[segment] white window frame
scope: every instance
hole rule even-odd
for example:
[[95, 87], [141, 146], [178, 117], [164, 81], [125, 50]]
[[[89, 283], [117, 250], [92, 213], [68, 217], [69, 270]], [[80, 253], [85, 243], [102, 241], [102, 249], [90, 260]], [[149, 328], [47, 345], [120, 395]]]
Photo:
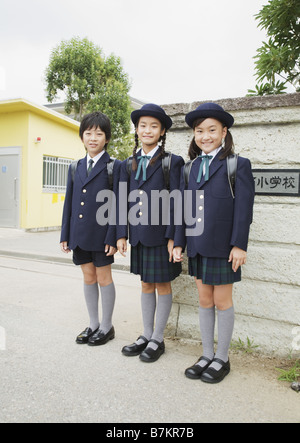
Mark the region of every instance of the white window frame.
[[72, 159], [62, 158], [51, 156], [43, 155], [43, 191], [48, 192], [57, 192], [62, 193], [66, 192], [68, 172], [69, 166], [73, 160]]

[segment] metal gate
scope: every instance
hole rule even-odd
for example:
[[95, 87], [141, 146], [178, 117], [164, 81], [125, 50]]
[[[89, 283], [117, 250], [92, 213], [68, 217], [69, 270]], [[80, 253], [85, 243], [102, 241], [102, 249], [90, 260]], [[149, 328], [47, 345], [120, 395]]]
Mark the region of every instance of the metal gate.
[[17, 228], [19, 227], [20, 197], [20, 175], [21, 153], [21, 148], [17, 147], [12, 147], [6, 148], [0, 147], [0, 227], [10, 227]]

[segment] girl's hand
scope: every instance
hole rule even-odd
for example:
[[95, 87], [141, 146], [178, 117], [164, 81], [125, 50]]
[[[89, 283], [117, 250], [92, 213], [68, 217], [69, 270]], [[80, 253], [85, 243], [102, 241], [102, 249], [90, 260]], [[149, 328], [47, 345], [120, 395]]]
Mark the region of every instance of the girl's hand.
[[243, 250], [235, 246], [236, 247], [233, 247], [230, 253], [228, 262], [232, 262], [232, 268], [235, 273], [241, 265], [246, 264], [247, 253]]
[[61, 242], [60, 244], [62, 252], [67, 253], [71, 252], [69, 248], [68, 249], [68, 244], [65, 240], [64, 242]]
[[178, 262], [182, 262], [183, 261], [182, 248], [183, 247], [175, 247], [173, 250], [173, 261], [174, 263]]
[[119, 252], [122, 256], [126, 257], [127, 247], [127, 243], [126, 238], [122, 238], [117, 241], [117, 248]]
[[168, 244], [167, 248], [168, 247], [169, 258], [169, 262], [172, 262], [173, 258], [173, 254], [174, 240], [170, 239], [169, 238]]
[[105, 248], [105, 252], [107, 253], [106, 256], [113, 256], [117, 251], [118, 250], [114, 247], [109, 245], [106, 245]]

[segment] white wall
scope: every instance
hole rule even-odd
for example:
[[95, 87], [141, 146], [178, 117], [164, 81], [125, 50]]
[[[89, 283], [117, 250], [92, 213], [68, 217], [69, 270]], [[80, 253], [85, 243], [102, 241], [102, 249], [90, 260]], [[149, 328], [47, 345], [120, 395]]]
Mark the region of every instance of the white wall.
[[[248, 336], [263, 352], [284, 355], [297, 352], [295, 344], [300, 342], [300, 197], [270, 196], [257, 196], [255, 199], [253, 223], [251, 227], [247, 263], [242, 270], [242, 282], [234, 285], [234, 301], [236, 313], [236, 323], [233, 339], [246, 341]], [[255, 97], [221, 100], [217, 102], [235, 117], [235, 124], [231, 130], [235, 145], [235, 152], [250, 159], [253, 169], [300, 169], [300, 93], [279, 96]], [[187, 276], [186, 263], [184, 273], [173, 283], [174, 297], [174, 305], [169, 324], [169, 333], [180, 338], [200, 340], [198, 316], [198, 296], [193, 279]], [[162, 105], [167, 113], [173, 118], [174, 124], [167, 137], [167, 149], [186, 158], [189, 144], [192, 137], [192, 130], [185, 124], [184, 115], [198, 106], [200, 102], [189, 104]]]

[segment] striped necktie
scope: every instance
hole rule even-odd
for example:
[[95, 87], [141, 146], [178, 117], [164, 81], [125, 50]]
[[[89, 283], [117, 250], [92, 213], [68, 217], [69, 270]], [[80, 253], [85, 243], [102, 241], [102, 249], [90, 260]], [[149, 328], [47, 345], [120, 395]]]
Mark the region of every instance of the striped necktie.
[[87, 176], [89, 176], [92, 170], [94, 162], [94, 160], [90, 159], [89, 161], [89, 165], [87, 171]]

